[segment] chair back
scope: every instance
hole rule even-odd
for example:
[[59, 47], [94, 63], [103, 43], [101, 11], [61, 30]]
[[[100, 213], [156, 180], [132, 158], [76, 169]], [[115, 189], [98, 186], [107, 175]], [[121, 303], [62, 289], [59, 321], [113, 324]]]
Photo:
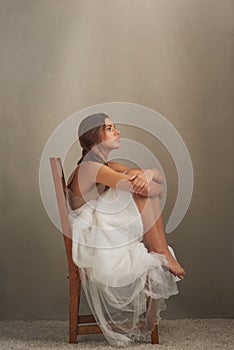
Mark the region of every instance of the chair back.
[[63, 234], [66, 252], [68, 264], [69, 271], [69, 275], [73, 274], [77, 274], [78, 268], [74, 263], [72, 259], [72, 232], [68, 213], [66, 193], [66, 183], [63, 169], [61, 159], [55, 157], [51, 157], [50, 162], [52, 173], [57, 202], [59, 213]]

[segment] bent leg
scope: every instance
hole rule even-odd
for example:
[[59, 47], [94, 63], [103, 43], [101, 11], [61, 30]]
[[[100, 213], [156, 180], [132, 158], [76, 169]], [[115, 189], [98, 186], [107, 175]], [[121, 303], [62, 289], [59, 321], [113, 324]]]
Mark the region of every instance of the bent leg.
[[150, 198], [152, 197], [144, 197], [137, 194], [133, 194], [133, 197], [138, 209], [141, 214], [144, 230], [144, 236], [143, 240], [149, 251], [149, 252], [153, 251], [165, 255], [168, 261], [168, 269], [176, 276], [182, 279], [185, 274], [185, 271], [174, 257], [173, 257], [168, 248], [164, 230], [161, 210], [160, 201], [158, 197]]
[[161, 213], [160, 202], [158, 197], [153, 198], [147, 197], [149, 198], [136, 194], [133, 195], [133, 196], [138, 209], [141, 214], [144, 230], [144, 241], [149, 251], [156, 251], [160, 253], [167, 252], [168, 248], [165, 236], [163, 231], [161, 231], [159, 225], [159, 221], [161, 217]]

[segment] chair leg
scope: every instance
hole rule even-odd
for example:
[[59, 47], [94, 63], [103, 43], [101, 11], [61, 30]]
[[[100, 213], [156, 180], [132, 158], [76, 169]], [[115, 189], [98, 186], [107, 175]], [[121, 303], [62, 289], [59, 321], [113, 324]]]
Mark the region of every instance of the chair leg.
[[80, 295], [81, 283], [79, 278], [78, 273], [77, 274], [72, 276], [70, 274], [69, 281], [70, 281], [69, 286], [70, 290], [69, 295], [69, 343], [77, 343], [78, 327], [78, 321], [79, 307]]
[[154, 344], [159, 344], [158, 329], [158, 324], [155, 324], [155, 326], [151, 333], [151, 343]]
[[149, 298], [148, 303], [150, 303], [149, 318], [150, 316], [150, 326], [151, 328], [154, 323], [154, 327], [151, 333], [151, 343], [154, 344], [159, 344], [158, 326], [158, 323], [156, 319], [156, 300], [151, 298]]

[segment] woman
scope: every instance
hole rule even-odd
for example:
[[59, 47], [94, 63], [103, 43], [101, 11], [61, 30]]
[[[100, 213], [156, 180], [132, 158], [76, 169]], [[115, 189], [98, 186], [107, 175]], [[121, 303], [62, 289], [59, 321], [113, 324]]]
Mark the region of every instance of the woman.
[[150, 322], [146, 302], [148, 296], [156, 300], [157, 306], [157, 315], [155, 315], [155, 322], [160, 319], [160, 312], [166, 308], [164, 300], [170, 296], [179, 293], [176, 283], [184, 277], [185, 271], [176, 259], [173, 249], [167, 245], [161, 216], [160, 199], [163, 194], [163, 177], [157, 169], [150, 169], [130, 168], [119, 163], [108, 161], [109, 152], [120, 147], [120, 132], [116, 129], [112, 120], [104, 113], [89, 115], [80, 124], [78, 133], [80, 143], [83, 149], [78, 165], [69, 178], [67, 191], [70, 210], [70, 215], [73, 231], [73, 260], [79, 267], [83, 287], [90, 307], [102, 329], [104, 335], [111, 345], [118, 346], [124, 346], [133, 340], [143, 338], [149, 335], [154, 325]]

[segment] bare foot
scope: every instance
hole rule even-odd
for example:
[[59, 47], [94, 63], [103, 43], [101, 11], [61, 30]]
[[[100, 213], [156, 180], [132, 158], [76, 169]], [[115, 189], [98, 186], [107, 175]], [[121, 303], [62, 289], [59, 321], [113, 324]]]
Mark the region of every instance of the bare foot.
[[181, 279], [183, 279], [186, 273], [184, 269], [178, 262], [171, 254], [170, 251], [166, 251], [168, 252], [162, 253], [166, 256], [168, 263], [168, 265], [166, 266], [171, 273], [175, 276], [177, 276]]

